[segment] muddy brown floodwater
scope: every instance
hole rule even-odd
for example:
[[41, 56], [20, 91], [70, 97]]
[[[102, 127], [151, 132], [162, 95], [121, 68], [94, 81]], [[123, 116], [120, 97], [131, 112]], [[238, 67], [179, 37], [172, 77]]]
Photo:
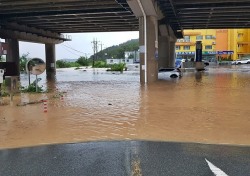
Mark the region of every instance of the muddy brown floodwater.
[[[89, 141], [112, 140], [142, 140], [165, 141], [176, 141], [210, 143], [237, 144], [250, 145], [250, 110], [249, 106], [250, 94], [250, 66], [237, 66], [217, 68], [210, 68], [203, 73], [185, 72], [181, 78], [173, 79], [169, 77], [170, 73], [159, 73], [159, 79], [156, 83], [146, 86], [139, 84], [139, 73], [131, 71], [120, 73], [107, 73], [102, 70], [84, 70], [62, 69], [57, 71], [57, 78], [55, 82], [47, 82], [43, 79], [40, 83], [51, 89], [50, 93], [38, 94], [23, 94], [15, 95], [13, 103], [9, 103], [9, 98], [5, 97], [3, 101], [9, 105], [0, 106], [0, 148], [12, 148], [26, 146], [31, 146], [55, 143], [67, 143]], [[22, 106], [15, 105], [22, 102], [37, 101], [48, 97], [48, 113], [43, 113], [43, 104], [37, 104]], [[57, 88], [59, 92], [64, 92], [64, 98], [53, 98]], [[21, 79], [23, 85], [27, 84], [27, 76], [22, 74]]]

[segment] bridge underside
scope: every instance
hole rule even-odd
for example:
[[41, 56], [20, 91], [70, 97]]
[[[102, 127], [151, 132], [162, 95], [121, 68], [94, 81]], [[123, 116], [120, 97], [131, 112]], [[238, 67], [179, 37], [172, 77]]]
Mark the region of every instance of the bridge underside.
[[12, 1], [6, 0], [2, 0], [0, 4], [1, 11], [0, 14], [0, 21], [1, 28], [8, 28], [8, 23], [16, 23], [58, 33], [90, 32], [99, 32], [122, 31], [138, 31], [138, 19], [134, 16], [132, 12], [126, 3], [118, 3], [114, 0], [54, 0], [32, 1], [26, 0]]
[[168, 24], [172, 27], [174, 31], [184, 29], [220, 29], [227, 28], [225, 29], [234, 28], [250, 28], [250, 0], [157, 0], [158, 3], [165, 17], [165, 18], [161, 20], [161, 23]]
[[[139, 22], [128, 4], [129, 0], [49, 0], [38, 1], [22, 0], [14, 1], [2, 0], [0, 4], [0, 37], [4, 38], [6, 32], [26, 32], [30, 34], [57, 40], [55, 43], [59, 43], [68, 39], [58, 34], [62, 33], [89, 32], [131, 31], [139, 31]], [[206, 29], [239, 28], [250, 28], [250, 10], [250, 0], [156, 0], [152, 2], [158, 5], [163, 17], [159, 18], [159, 24], [168, 25], [172, 28], [177, 38], [182, 38], [182, 29]], [[47, 33], [53, 33], [52, 35]]]

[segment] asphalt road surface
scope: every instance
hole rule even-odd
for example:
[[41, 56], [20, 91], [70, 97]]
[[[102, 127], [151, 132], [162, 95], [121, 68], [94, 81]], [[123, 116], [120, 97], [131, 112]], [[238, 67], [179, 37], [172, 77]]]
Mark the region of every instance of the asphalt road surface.
[[209, 176], [218, 175], [222, 176], [226, 175], [233, 176], [246, 176], [250, 175], [250, 147], [246, 146], [213, 145], [190, 143], [158, 142], [137, 141], [110, 141], [106, 142], [94, 142], [70, 144], [49, 145], [45, 146], [0, 150], [0, 176], [89, 176], [153, 176]]

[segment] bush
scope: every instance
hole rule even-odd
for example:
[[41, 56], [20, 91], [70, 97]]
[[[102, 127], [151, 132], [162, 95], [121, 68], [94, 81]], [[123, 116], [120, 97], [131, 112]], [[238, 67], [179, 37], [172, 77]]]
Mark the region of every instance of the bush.
[[67, 62], [61, 60], [57, 60], [59, 61], [56, 61], [56, 67], [59, 68], [69, 68], [70, 66], [71, 65]]
[[94, 65], [94, 68], [106, 68], [109, 66], [105, 63], [107, 62], [101, 61], [96, 61]]
[[[21, 91], [26, 93], [27, 92], [36, 92], [36, 86], [35, 84], [30, 84], [29, 86], [25, 87], [21, 87]], [[40, 92], [44, 92], [44, 89], [43, 91], [42, 86], [37, 86], [37, 90], [39, 90], [37, 92], [42, 93]]]
[[79, 63], [75, 62], [69, 62], [69, 66], [72, 67], [80, 67], [81, 65]]
[[62, 60], [57, 60], [56, 63], [56, 67], [59, 68], [65, 68], [76, 67], [80, 67], [81, 65], [79, 63], [75, 62], [66, 62]]
[[121, 71], [121, 73], [124, 69], [126, 65], [125, 63], [121, 63], [119, 64], [114, 64], [110, 66], [111, 68], [106, 71]]

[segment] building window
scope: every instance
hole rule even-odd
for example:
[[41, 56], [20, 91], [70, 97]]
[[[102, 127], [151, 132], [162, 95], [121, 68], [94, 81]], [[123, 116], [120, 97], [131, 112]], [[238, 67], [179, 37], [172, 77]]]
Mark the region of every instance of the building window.
[[176, 50], [180, 50], [180, 46], [176, 46]]
[[242, 44], [238, 44], [238, 48], [240, 48], [244, 46]]
[[212, 49], [212, 45], [207, 45], [206, 44], [205, 49], [210, 50], [208, 49]]
[[184, 36], [184, 42], [190, 42], [190, 36]]
[[238, 33], [238, 39], [242, 37], [243, 37], [243, 33]]
[[211, 35], [206, 35], [205, 38], [208, 39], [212, 39], [214, 37]]
[[184, 46], [184, 50], [190, 50], [190, 46]]
[[110, 63], [113, 63], [113, 60], [110, 60]]
[[129, 62], [129, 59], [127, 59], [127, 62]]
[[202, 35], [198, 35], [197, 37], [196, 35], [196, 40], [203, 40], [203, 36]]

